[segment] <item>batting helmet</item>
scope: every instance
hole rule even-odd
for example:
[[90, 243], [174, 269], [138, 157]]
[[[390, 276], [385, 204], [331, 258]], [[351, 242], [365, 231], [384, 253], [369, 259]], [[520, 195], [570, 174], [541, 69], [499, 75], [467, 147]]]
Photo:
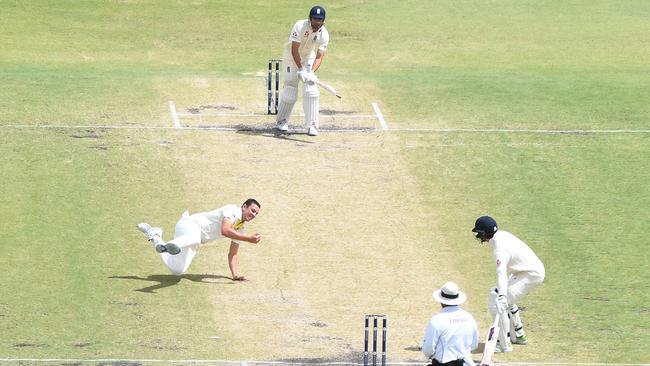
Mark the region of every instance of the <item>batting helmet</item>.
[[309, 14], [309, 18], [322, 19], [324, 20], [326, 18], [326, 14], [325, 9], [321, 6], [317, 5], [312, 7]]
[[487, 241], [492, 238], [495, 233], [497, 232], [498, 228], [496, 221], [492, 217], [488, 216], [480, 216], [475, 222], [474, 228], [472, 230], [475, 234], [476, 238], [477, 238], [482, 242]]

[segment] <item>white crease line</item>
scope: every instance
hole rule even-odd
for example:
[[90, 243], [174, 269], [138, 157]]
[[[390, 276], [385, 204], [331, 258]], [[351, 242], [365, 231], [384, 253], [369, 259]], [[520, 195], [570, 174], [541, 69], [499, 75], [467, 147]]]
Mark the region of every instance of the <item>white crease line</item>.
[[[177, 113], [178, 116], [187, 117], [262, 117], [271, 116], [275, 119], [275, 115], [270, 115], [263, 113], [221, 113], [217, 112], [211, 113], [184, 113]], [[334, 118], [351, 118], [349, 119], [362, 118], [367, 119], [376, 117], [374, 115], [352, 114], [325, 114], [321, 112], [320, 115], [321, 118], [325, 118], [329, 117]], [[302, 114], [292, 114], [291, 117], [301, 117], [305, 115], [301, 113]]]
[[578, 134], [601, 133], [650, 133], [650, 129], [593, 129], [583, 130], [579, 129], [571, 130], [536, 129], [521, 129], [479, 128], [473, 129], [469, 128], [465, 129], [461, 128], [403, 128], [399, 129], [394, 129], [391, 131], [410, 132], [427, 132], [434, 133], [457, 132], [467, 132], [472, 133], [476, 132], [487, 133], [526, 133], [549, 134]]
[[512, 362], [500, 362], [496, 363], [506, 366], [517, 365], [559, 365], [566, 366], [570, 365], [581, 366], [650, 366], [650, 364], [638, 363], [640, 364], [628, 363], [614, 363], [580, 362], [557, 362], [553, 361], [545, 362], [541, 361], [537, 362], [514, 361]]
[[[387, 131], [394, 132], [435, 133], [511, 133], [534, 134], [636, 134], [634, 133], [643, 134], [650, 133], [650, 129], [605, 129], [583, 130], [561, 130], [539, 129], [468, 129], [443, 128], [395, 128]], [[28, 125], [11, 124], [7, 125], [0, 125], [0, 128], [31, 129], [128, 129], [140, 129], [144, 130], [161, 129], [176, 129], [180, 127], [152, 126], [138, 125], [35, 125]], [[255, 131], [261, 129], [251, 128], [237, 128], [201, 126], [193, 127], [188, 126], [180, 128], [184, 130], [206, 130], [229, 131]], [[376, 129], [370, 128], [352, 129], [323, 129], [324, 132], [328, 131], [337, 132], [358, 132], [379, 131]]]
[[[254, 360], [223, 360], [193, 359], [161, 360], [155, 359], [69, 359], [47, 358], [40, 359], [32, 358], [17, 358], [13, 359], [7, 358], [0, 358], [0, 362], [30, 362], [34, 363], [39, 362], [85, 363], [114, 363], [118, 362], [139, 363], [164, 363], [168, 364], [179, 363], [212, 364], [237, 364], [244, 365], [248, 364], [269, 365], [305, 365], [305, 362], [274, 361]], [[577, 362], [558, 362], [552, 361], [548, 362], [540, 361], [538, 362], [498, 362], [495, 364], [506, 366], [516, 365], [537, 366], [549, 365], [564, 366], [650, 366], [650, 364], [646, 364], [640, 363], [636, 364], [632, 363], [599, 363]], [[361, 365], [363, 363], [339, 361], [331, 361], [333, 362], [310, 363], [308, 364], [317, 366], [336, 365]], [[421, 362], [387, 362], [387, 365], [427, 365], [427, 363]]]
[[171, 114], [173, 122], [174, 122], [175, 128], [182, 128], [178, 115], [175, 104], [173, 100], [169, 100], [169, 107]]
[[[0, 125], [0, 128], [31, 129], [83, 129], [132, 130], [175, 130], [179, 127], [156, 126], [144, 126], [140, 125], [128, 126], [92, 125]], [[212, 126], [186, 126], [179, 129], [190, 131], [207, 131], [244, 132], [249, 131], [256, 132], [275, 131], [274, 127], [270, 126], [263, 128], [253, 126], [249, 128], [245, 128]], [[363, 133], [378, 131], [374, 128], [344, 128], [334, 129], [321, 126], [320, 132], [365, 132]], [[307, 130], [298, 128], [296, 129], [290, 129], [290, 132], [303, 131]]]
[[381, 125], [382, 129], [382, 130], [387, 131], [388, 129], [388, 127], [385, 121], [384, 117], [379, 108], [378, 104], [375, 102], [373, 102], [372, 105], [374, 111]]

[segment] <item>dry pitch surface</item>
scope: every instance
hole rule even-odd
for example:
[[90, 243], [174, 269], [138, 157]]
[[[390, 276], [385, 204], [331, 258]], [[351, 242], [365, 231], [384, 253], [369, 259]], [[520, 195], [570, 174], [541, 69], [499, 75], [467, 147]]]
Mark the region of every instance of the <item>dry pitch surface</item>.
[[[280, 135], [256, 132], [218, 132], [190, 131], [174, 147], [188, 187], [187, 195], [218, 189], [224, 197], [256, 197], [262, 204], [261, 214], [248, 226], [264, 235], [260, 247], [242, 246], [241, 270], [251, 281], [235, 286], [215, 286], [211, 298], [214, 308], [214, 321], [224, 327], [219, 342], [222, 347], [232, 352], [230, 359], [269, 360], [308, 359], [362, 362], [364, 313], [388, 314], [388, 352], [390, 360], [424, 360], [418, 349], [427, 319], [439, 309], [430, 296], [435, 286], [458, 274], [449, 261], [434, 259], [435, 210], [422, 206], [417, 185], [402, 157], [403, 143], [398, 135], [381, 132], [323, 132], [316, 138], [301, 134]], [[370, 102], [377, 91], [370, 85], [361, 91], [341, 82], [334, 84], [344, 96], [341, 101], [323, 92], [320, 109], [337, 112], [342, 116], [334, 121], [324, 113], [321, 124], [335, 128], [381, 128], [377, 119], [347, 119], [352, 114], [372, 114]], [[252, 103], [248, 96], [260, 90], [264, 82], [258, 79], [235, 80], [224, 92], [223, 83], [188, 81], [188, 90], [203, 89], [200, 96], [185, 92], [178, 102], [179, 110], [187, 110], [188, 105], [209, 104], [206, 96], [218, 94], [224, 105], [236, 106], [233, 111], [265, 111], [265, 105]], [[227, 273], [225, 266], [226, 245], [218, 249], [205, 251], [205, 263], [216, 271]], [[206, 121], [184, 118], [183, 125], [196, 126]], [[302, 117], [292, 117], [293, 125], [302, 125]], [[228, 125], [227, 121], [213, 120], [207, 124]], [[300, 99], [294, 109], [294, 114], [303, 110]], [[255, 125], [254, 121], [242, 120], [243, 124]], [[202, 202], [200, 193], [191, 199]], [[268, 116], [262, 119], [267, 123], [274, 118]]]
[[[414, 349], [420, 341], [426, 320], [435, 308], [430, 296], [432, 285], [444, 279], [435, 277], [430, 241], [415, 232], [422, 232], [422, 225], [435, 230], [434, 221], [423, 222], [416, 186], [400, 158], [398, 137], [381, 133], [324, 133], [316, 138], [296, 134], [278, 137], [271, 134], [241, 133], [208, 133], [194, 132], [187, 135], [177, 148], [192, 153], [178, 156], [186, 180], [192, 187], [187, 194], [217, 189], [227, 197], [256, 197], [262, 204], [261, 214], [248, 226], [264, 235], [260, 247], [242, 246], [241, 270], [251, 281], [234, 286], [215, 286], [211, 298], [214, 308], [214, 321], [225, 327], [220, 342], [224, 348], [235, 351], [233, 359], [292, 359], [312, 356], [324, 359], [345, 360], [358, 359], [363, 342], [363, 314], [368, 313], [389, 314], [389, 350], [391, 359], [421, 359]], [[203, 250], [206, 265], [218, 263], [214, 271], [225, 272], [225, 246], [216, 250]], [[192, 198], [199, 202], [203, 199], [198, 195]], [[439, 272], [446, 272], [437, 265]]]

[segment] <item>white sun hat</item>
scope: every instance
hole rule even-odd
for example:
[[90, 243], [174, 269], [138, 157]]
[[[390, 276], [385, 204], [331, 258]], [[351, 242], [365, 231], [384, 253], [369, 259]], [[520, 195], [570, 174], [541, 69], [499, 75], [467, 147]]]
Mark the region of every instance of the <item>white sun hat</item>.
[[459, 305], [465, 302], [467, 298], [465, 293], [459, 290], [458, 285], [451, 280], [443, 285], [441, 289], [435, 290], [432, 295], [434, 300], [442, 304], [449, 305]]

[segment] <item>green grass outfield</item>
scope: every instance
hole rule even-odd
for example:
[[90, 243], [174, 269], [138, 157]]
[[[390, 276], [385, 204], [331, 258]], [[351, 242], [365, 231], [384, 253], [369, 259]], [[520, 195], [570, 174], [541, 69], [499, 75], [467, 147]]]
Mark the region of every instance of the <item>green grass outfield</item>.
[[[547, 266], [547, 281], [521, 303], [531, 344], [496, 358], [498, 362], [650, 364], [647, 231], [650, 202], [650, 71], [647, 64], [650, 4], [644, 1], [337, 1], [326, 4], [331, 43], [319, 76], [345, 94], [340, 102], [323, 93], [322, 105], [342, 110], [369, 111], [371, 102], [378, 102], [392, 131], [324, 132], [315, 139], [298, 134], [279, 139], [268, 133], [173, 129], [167, 102], [174, 99], [180, 110], [203, 105], [230, 105], [242, 112], [265, 112], [265, 60], [278, 56], [293, 22], [305, 16], [311, 4], [294, 1], [0, 1], [0, 43], [0, 168], [3, 173], [1, 209], [3, 285], [0, 296], [0, 364], [147, 364], [177, 360], [258, 360], [313, 363], [361, 361], [363, 313], [382, 312], [390, 316], [388, 361], [424, 363], [417, 346], [429, 317], [438, 310], [430, 292], [452, 278], [469, 294], [467, 306], [485, 331], [489, 323], [484, 301], [495, 276], [488, 249], [480, 247], [469, 232], [476, 217], [488, 213], [531, 245]], [[263, 202], [261, 214], [249, 227], [265, 236], [260, 247], [243, 247], [239, 266], [252, 281], [237, 285], [228, 279], [225, 242], [204, 247], [182, 280], [170, 275], [133, 225], [143, 219], [162, 226], [168, 236], [182, 210], [206, 210], [251, 196]], [[273, 118], [234, 121], [254, 127], [270, 123]]]

